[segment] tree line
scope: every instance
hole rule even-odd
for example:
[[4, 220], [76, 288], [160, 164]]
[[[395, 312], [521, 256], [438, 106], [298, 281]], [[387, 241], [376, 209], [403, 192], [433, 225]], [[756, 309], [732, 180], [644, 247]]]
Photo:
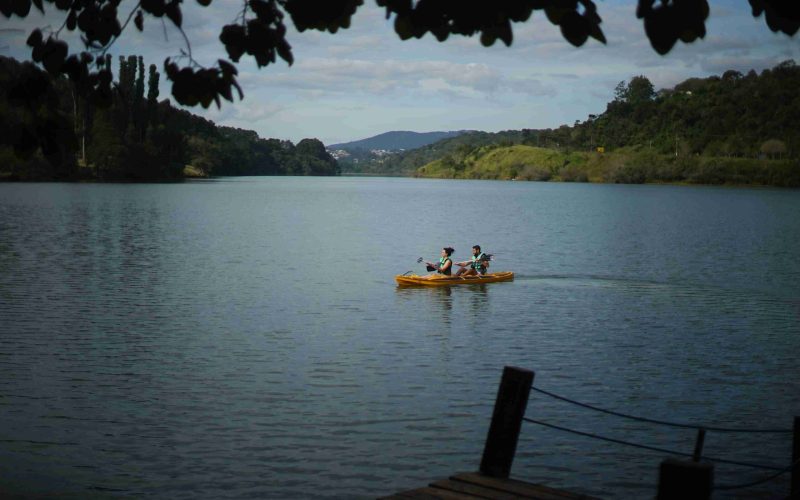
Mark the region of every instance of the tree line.
[[323, 144], [315, 139], [304, 139], [295, 145], [291, 141], [261, 138], [253, 131], [217, 126], [212, 122], [172, 106], [168, 100], [158, 101], [160, 74], [155, 65], [146, 68], [142, 56], [119, 56], [117, 78], [113, 79], [111, 56], [106, 56], [104, 64], [112, 78], [108, 92], [99, 95], [80, 88], [80, 81], [63, 77], [54, 78], [32, 64], [0, 56], [0, 165], [0, 178], [22, 180], [73, 180], [90, 179], [135, 181], [181, 179], [188, 166], [193, 175], [338, 175], [338, 163], [326, 152]]
[[727, 71], [721, 76], [688, 79], [671, 88], [656, 92], [648, 79], [643, 76], [634, 77], [628, 83], [620, 82], [615, 90], [615, 98], [608, 104], [605, 112], [598, 116], [590, 115], [587, 120], [556, 130], [545, 131], [535, 140], [576, 150], [589, 150], [600, 147], [613, 149], [627, 147], [648, 148], [659, 154], [714, 156], [746, 158], [800, 158], [800, 69], [793, 60], [787, 60], [759, 74], [752, 70], [745, 74], [732, 70]]
[[[569, 174], [577, 162], [568, 158], [573, 152], [606, 156], [590, 163], [602, 166], [603, 174], [595, 177], [607, 182], [684, 181], [715, 183], [725, 182], [787, 184], [795, 180], [781, 180], [784, 174], [764, 178], [760, 173], [768, 161], [788, 161], [800, 167], [800, 68], [791, 59], [758, 73], [752, 70], [745, 74], [730, 70], [719, 76], [687, 79], [672, 88], [656, 91], [649, 79], [641, 75], [619, 83], [604, 112], [554, 129], [528, 129], [503, 131], [495, 133], [471, 132], [385, 158], [378, 164], [360, 164], [362, 171], [400, 175], [470, 176], [478, 158], [495, 149], [523, 145], [560, 152], [562, 160], [571, 164], [561, 177], [562, 164], [541, 169], [536, 165], [521, 165], [505, 173], [482, 171], [482, 176], [507, 175], [515, 171], [538, 172], [521, 177], [541, 180], [567, 178], [575, 180], [576, 176]], [[728, 175], [720, 172], [726, 168], [740, 172]], [[781, 167], [780, 172], [787, 173], [786, 167]]]

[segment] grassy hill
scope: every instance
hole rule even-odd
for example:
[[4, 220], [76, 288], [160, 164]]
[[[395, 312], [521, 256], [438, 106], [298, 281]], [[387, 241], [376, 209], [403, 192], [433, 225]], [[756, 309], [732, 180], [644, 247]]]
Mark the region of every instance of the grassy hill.
[[361, 165], [363, 172], [367, 172], [385, 175], [413, 175], [417, 169], [437, 159], [444, 158], [451, 155], [461, 156], [479, 147], [491, 145], [511, 145], [521, 142], [524, 136], [523, 131], [508, 131], [493, 133], [474, 131], [448, 138], [416, 149], [407, 151], [384, 158], [379, 162]]
[[724, 184], [747, 184], [785, 186], [792, 187], [800, 186], [800, 163], [796, 160], [789, 160], [699, 156], [695, 155], [679, 156], [661, 154], [651, 149], [637, 148], [623, 148], [610, 153], [586, 152], [567, 152], [525, 145], [483, 146], [460, 157], [450, 155], [426, 164], [415, 171], [414, 175], [418, 177], [445, 178], [552, 181], [575, 182]]
[[498, 179], [527, 178], [537, 180], [548, 180], [557, 175], [561, 168], [572, 162], [586, 163], [587, 155], [578, 153], [566, 154], [555, 150], [523, 145], [513, 145], [505, 147], [494, 145], [487, 145], [460, 156], [455, 154], [430, 162], [416, 171], [416, 175], [429, 177], [448, 178]]

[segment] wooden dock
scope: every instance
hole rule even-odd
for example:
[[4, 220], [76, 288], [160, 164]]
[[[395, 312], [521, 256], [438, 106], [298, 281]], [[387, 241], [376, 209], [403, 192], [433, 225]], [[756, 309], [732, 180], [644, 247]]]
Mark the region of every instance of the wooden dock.
[[[434, 481], [425, 486], [381, 497], [387, 499], [439, 499], [443, 500], [490, 499], [506, 500], [517, 499], [558, 500], [593, 499], [591, 496], [509, 478], [510, 473], [534, 375], [533, 371], [507, 366], [503, 372], [478, 472], [458, 473], [446, 479]], [[714, 464], [709, 460], [701, 461], [705, 427], [698, 427], [698, 435], [692, 460], [665, 459], [660, 462], [656, 500], [710, 500], [714, 489]], [[773, 474], [758, 482], [735, 485], [725, 485], [717, 488], [723, 490], [743, 489], [774, 478], [791, 469], [791, 485], [789, 498], [800, 500], [800, 417], [795, 416], [793, 430], [761, 430], [743, 429], [736, 432], [791, 432], [793, 436], [791, 465], [782, 470], [766, 466], [756, 466], [763, 469], [778, 470], [778, 474]]]
[[509, 500], [525, 499], [534, 500], [597, 500], [592, 497], [545, 486], [507, 478], [496, 478], [477, 473], [461, 473], [454, 475], [447, 479], [432, 482], [428, 486], [398, 493], [381, 498], [387, 500], [432, 499], [449, 500], [465, 500], [486, 499]]
[[474, 473], [458, 473], [446, 479], [435, 481], [426, 486], [384, 497], [388, 499], [438, 499], [447, 500], [486, 499], [509, 500], [515, 499], [560, 500], [593, 499], [588, 496], [509, 478], [520, 430], [534, 376], [532, 371], [509, 367], [506, 367], [503, 373], [484, 449], [479, 471]]

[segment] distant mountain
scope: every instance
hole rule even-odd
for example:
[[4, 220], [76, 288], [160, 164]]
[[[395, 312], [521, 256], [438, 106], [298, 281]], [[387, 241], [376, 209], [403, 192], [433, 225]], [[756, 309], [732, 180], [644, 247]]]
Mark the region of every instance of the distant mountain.
[[415, 149], [424, 146], [428, 145], [443, 139], [460, 135], [468, 131], [463, 131], [435, 132], [427, 132], [423, 133], [408, 131], [392, 131], [384, 133], [368, 138], [351, 142], [328, 145], [326, 149], [333, 150], [341, 149], [350, 151], [358, 149], [367, 150], [385, 150], [394, 151]]

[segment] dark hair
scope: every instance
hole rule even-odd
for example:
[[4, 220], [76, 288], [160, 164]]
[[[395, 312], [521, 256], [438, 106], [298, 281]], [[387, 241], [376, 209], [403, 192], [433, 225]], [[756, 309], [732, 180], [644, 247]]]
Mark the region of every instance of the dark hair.
[[480, 253], [481, 249], [480, 245], [475, 245], [471, 248], [476, 249], [477, 249]]
[[444, 247], [443, 250], [448, 254], [446, 255], [451, 256], [454, 251], [455, 250], [451, 247]]

